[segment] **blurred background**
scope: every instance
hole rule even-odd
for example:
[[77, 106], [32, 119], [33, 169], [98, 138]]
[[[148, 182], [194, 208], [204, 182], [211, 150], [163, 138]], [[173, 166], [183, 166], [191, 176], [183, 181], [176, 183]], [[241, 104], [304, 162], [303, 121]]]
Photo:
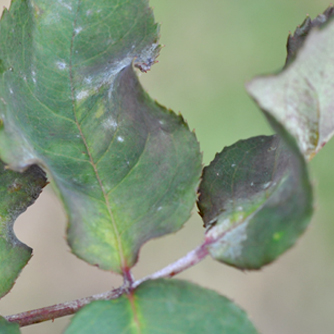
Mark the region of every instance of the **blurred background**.
[[[161, 22], [161, 43], [165, 45], [158, 60], [149, 73], [140, 75], [141, 82], [152, 97], [167, 107], [183, 114], [191, 129], [195, 129], [204, 155], [204, 163], [208, 164], [213, 158], [215, 153], [241, 139], [272, 132], [261, 113], [245, 92], [244, 84], [254, 76], [277, 71], [283, 66], [286, 54], [285, 47], [288, 34], [309, 15], [313, 18], [327, 8], [329, 2], [322, 0], [238, 0], [234, 1], [212, 0], [151, 0], [157, 22]], [[230, 298], [246, 310], [261, 334], [330, 334], [334, 333], [334, 232], [332, 200], [334, 195], [334, 141], [331, 141], [309, 165], [316, 195], [316, 211], [309, 229], [293, 249], [286, 253], [274, 263], [257, 272], [242, 272], [208, 259], [178, 276], [214, 290]], [[21, 216], [14, 226], [18, 238], [34, 249], [34, 255], [22, 273], [12, 291], [0, 301], [0, 314], [7, 315], [54, 304], [106, 291], [121, 284], [121, 279], [117, 276], [88, 265], [71, 254], [65, 240], [66, 217], [58, 200], [50, 188], [45, 190], [34, 206]], [[149, 242], [142, 248], [139, 261], [134, 270], [136, 278], [149, 274], [176, 260], [198, 245], [202, 240], [204, 231], [201, 220], [194, 209], [193, 216], [179, 233]], [[23, 328], [22, 334], [60, 334], [69, 322], [69, 316], [55, 321]], [[0, 4], [8, 7], [9, 1], [0, 0]]]

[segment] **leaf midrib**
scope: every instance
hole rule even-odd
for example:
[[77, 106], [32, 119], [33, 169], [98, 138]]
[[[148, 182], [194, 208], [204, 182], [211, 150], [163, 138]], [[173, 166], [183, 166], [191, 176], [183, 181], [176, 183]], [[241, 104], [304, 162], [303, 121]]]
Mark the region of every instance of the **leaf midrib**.
[[120, 260], [121, 268], [123, 271], [127, 266], [126, 261], [124, 255], [122, 244], [120, 236], [114, 216], [110, 206], [109, 200], [98, 171], [97, 166], [94, 161], [89, 147], [76, 114], [75, 96], [75, 92], [73, 76], [73, 68], [72, 63], [73, 53], [74, 39], [76, 35], [75, 31], [81, 2], [80, 0], [78, 2], [77, 10], [73, 24], [73, 30], [71, 40], [70, 50], [69, 65], [69, 75], [71, 91], [72, 109], [75, 123], [79, 131], [80, 135], [82, 139], [88, 155], [90, 163], [93, 167], [96, 178], [100, 186], [104, 199], [107, 208], [112, 224], [116, 237]]

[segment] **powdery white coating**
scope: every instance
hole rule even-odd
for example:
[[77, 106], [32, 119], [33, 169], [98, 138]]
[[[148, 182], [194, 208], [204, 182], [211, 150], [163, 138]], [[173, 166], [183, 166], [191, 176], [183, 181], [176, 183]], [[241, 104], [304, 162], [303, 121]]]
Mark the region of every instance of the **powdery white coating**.
[[109, 118], [105, 120], [102, 124], [105, 129], [112, 128], [112, 129], [116, 129], [118, 124], [117, 124], [116, 120], [112, 117], [109, 117]]
[[83, 99], [89, 96], [89, 91], [87, 90], [83, 90], [79, 92], [76, 94], [76, 99], [79, 100]]
[[213, 228], [206, 234], [210, 236], [211, 237], [216, 238], [222, 233], [223, 233], [229, 229], [233, 226], [233, 224], [230, 219], [231, 218], [227, 218], [222, 221], [219, 221], [219, 225], [217, 225]]
[[87, 84], [91, 84], [92, 82], [92, 77], [90, 76], [85, 78], [84, 77], [84, 82]]
[[257, 102], [261, 108], [269, 113], [283, 125], [297, 140], [298, 146], [306, 158], [310, 160], [334, 134], [334, 119], [333, 115], [334, 105], [333, 91], [334, 87], [334, 41], [333, 37], [334, 31], [334, 20], [321, 29], [317, 28], [312, 29], [298, 53], [295, 60], [280, 73], [269, 76], [256, 78], [247, 85], [247, 90]]
[[117, 139], [118, 142], [124, 142], [124, 138], [120, 136], [118, 136]]
[[[242, 253], [243, 247], [243, 243], [247, 238], [247, 221], [237, 225], [229, 230], [226, 230], [225, 234], [214, 243], [210, 247], [210, 253], [215, 257], [219, 259], [223, 258], [229, 259], [233, 261], [240, 257]], [[227, 225], [231, 224], [227, 218], [225, 222], [218, 226]], [[215, 226], [212, 230], [216, 230]], [[212, 236], [212, 233], [209, 235]]]
[[262, 188], [263, 186], [263, 190], [264, 189], [270, 188], [269, 187], [271, 184], [271, 182], [266, 182], [268, 183], [263, 184]]
[[76, 35], [80, 33], [81, 32], [83, 28], [81, 27], [76, 27], [74, 30], [74, 31]]
[[[29, 142], [26, 138], [23, 133], [16, 128], [15, 124], [9, 120], [11, 118], [10, 115], [4, 114], [2, 111], [3, 108], [0, 108], [1, 117], [3, 122], [7, 124], [7, 131], [10, 135], [11, 140], [4, 145], [5, 150], [1, 150], [1, 145], [0, 148], [0, 152], [3, 160], [12, 162], [8, 164], [11, 169], [21, 172], [25, 170], [29, 166], [33, 164], [37, 164], [41, 165], [41, 161], [39, 160], [37, 155], [33, 148], [29, 144]], [[21, 145], [8, 149], [12, 143], [18, 142], [16, 141], [21, 141]], [[6, 105], [6, 103], [2, 98], [2, 100]]]
[[116, 75], [123, 69], [131, 64], [133, 59], [133, 56], [127, 56], [127, 57], [114, 63], [116, 65], [109, 68], [106, 68], [106, 72], [104, 73], [102, 81], [104, 82], [102, 83], [107, 83], [111, 84], [111, 90], [112, 88], [112, 84], [114, 80]]
[[136, 66], [142, 70], [142, 71], [147, 72], [151, 67], [154, 63], [158, 52], [157, 50], [159, 49], [159, 44], [157, 43], [153, 43], [142, 50], [140, 55], [139, 55], [135, 61]]
[[[41, 164], [40, 160], [37, 158], [35, 153], [29, 148], [28, 149], [26, 145], [23, 144], [27, 141], [24, 137], [21, 137], [22, 143], [20, 147], [18, 152], [16, 151], [14, 152], [16, 160], [14, 165], [14, 163], [9, 164], [10, 168], [16, 171], [22, 172], [28, 167], [31, 165], [36, 164]], [[5, 155], [4, 153], [3, 157], [8, 160], [12, 160], [11, 156], [7, 158], [7, 154]]]
[[56, 62], [56, 64], [58, 68], [58, 69], [62, 70], [66, 69], [67, 66], [65, 62], [61, 62], [60, 61]]
[[116, 77], [119, 73], [121, 71], [126, 67], [131, 65], [133, 58], [134, 57], [129, 55], [124, 58], [120, 60], [117, 60], [113, 63], [106, 66], [97, 77], [89, 76], [86, 77], [82, 80], [81, 91], [92, 90], [97, 91], [101, 86], [105, 85], [109, 86], [108, 92], [108, 96], [111, 100], [112, 96], [114, 82]]

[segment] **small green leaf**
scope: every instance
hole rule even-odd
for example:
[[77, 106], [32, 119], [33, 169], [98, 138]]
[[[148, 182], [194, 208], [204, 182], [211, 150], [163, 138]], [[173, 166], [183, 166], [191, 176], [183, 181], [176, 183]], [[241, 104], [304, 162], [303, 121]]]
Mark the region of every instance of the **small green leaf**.
[[16, 323], [11, 323], [7, 321], [7, 320], [0, 316], [0, 334], [20, 334], [21, 332], [20, 333], [19, 325]]
[[85, 307], [75, 315], [64, 334], [89, 334], [93, 333], [106, 334], [129, 334], [133, 333], [150, 334], [168, 333], [197, 334], [209, 333], [214, 334], [256, 334], [257, 332], [242, 310], [226, 298], [214, 292], [184, 281], [159, 279], [159, 280], [145, 282], [134, 291], [115, 300], [94, 302]]
[[4, 123], [0, 133], [0, 156], [14, 168], [22, 168], [33, 161], [46, 168], [65, 206], [68, 216], [68, 241], [74, 253], [86, 261], [103, 269], [121, 273], [136, 263], [140, 246], [148, 240], [180, 229], [189, 216], [196, 200], [196, 191], [201, 171], [201, 156], [195, 135], [191, 132], [183, 119], [152, 100], [143, 90], [137, 78], [133, 65], [146, 72], [153, 64], [160, 48], [158, 44], [158, 28], [147, 0], [89, 0], [85, 1], [67, 0], [59, 2], [13, 0], [9, 12], [5, 11], [0, 24], [0, 55], [2, 72], [0, 83], [0, 114]]
[[304, 23], [289, 40], [288, 47], [288, 65], [279, 73], [274, 75], [255, 78], [247, 85], [247, 90], [263, 110], [269, 114], [285, 127], [288, 132], [296, 138], [299, 148], [306, 158], [310, 160], [326, 143], [334, 135], [334, 119], [333, 115], [334, 95], [334, 64], [333, 60], [334, 48], [334, 30], [333, 9], [329, 8], [325, 13], [313, 21], [307, 19]]
[[27, 263], [31, 256], [32, 249], [19, 241], [14, 234], [13, 226], [16, 219], [21, 213], [25, 211], [28, 206], [32, 205], [39, 195], [42, 189], [46, 184], [46, 180], [45, 173], [39, 168], [35, 164], [22, 173], [16, 172], [6, 169], [4, 164], [0, 161], [0, 252], [0, 298], [9, 292], [22, 269]]
[[217, 260], [242, 269], [257, 269], [272, 261], [293, 245], [298, 237], [304, 232], [312, 214], [312, 190], [308, 177], [304, 159], [299, 153], [297, 148], [292, 149], [283, 142], [280, 137], [276, 136], [261, 136], [240, 141], [219, 153], [207, 168], [203, 170], [202, 182], [199, 189], [200, 196], [198, 202], [198, 206], [206, 228], [206, 238], [211, 255]]

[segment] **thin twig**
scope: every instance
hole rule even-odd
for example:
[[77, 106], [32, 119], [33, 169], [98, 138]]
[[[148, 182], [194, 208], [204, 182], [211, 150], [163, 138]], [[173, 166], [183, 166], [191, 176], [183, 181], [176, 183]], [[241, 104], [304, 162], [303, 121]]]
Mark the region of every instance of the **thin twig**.
[[10, 322], [14, 322], [18, 323], [21, 327], [46, 321], [51, 320], [65, 316], [73, 314], [79, 310], [79, 309], [93, 301], [100, 300], [108, 300], [117, 298], [123, 294], [123, 287], [122, 287], [101, 294], [97, 294], [92, 296], [79, 299], [54, 305], [47, 307], [33, 310], [4, 317]]
[[[118, 298], [124, 293], [128, 293], [129, 287], [126, 283], [119, 288], [100, 294], [54, 305], [47, 307], [33, 310], [5, 317], [10, 322], [17, 322], [21, 327], [46, 321], [73, 314], [86, 305], [93, 301], [100, 300], [109, 300]], [[170, 278], [190, 267], [193, 266], [205, 258], [208, 254], [207, 245], [208, 245], [205, 241], [204, 243], [175, 262], [156, 272], [132, 283], [130, 289], [133, 289], [139, 286], [143, 282], [151, 279], [164, 278]]]
[[134, 282], [133, 288], [135, 288], [142, 283], [147, 280], [151, 280], [161, 278], [170, 278], [187, 269], [195, 265], [204, 259], [208, 254], [207, 245], [208, 244], [204, 243], [175, 262], [156, 272], [152, 274]]

